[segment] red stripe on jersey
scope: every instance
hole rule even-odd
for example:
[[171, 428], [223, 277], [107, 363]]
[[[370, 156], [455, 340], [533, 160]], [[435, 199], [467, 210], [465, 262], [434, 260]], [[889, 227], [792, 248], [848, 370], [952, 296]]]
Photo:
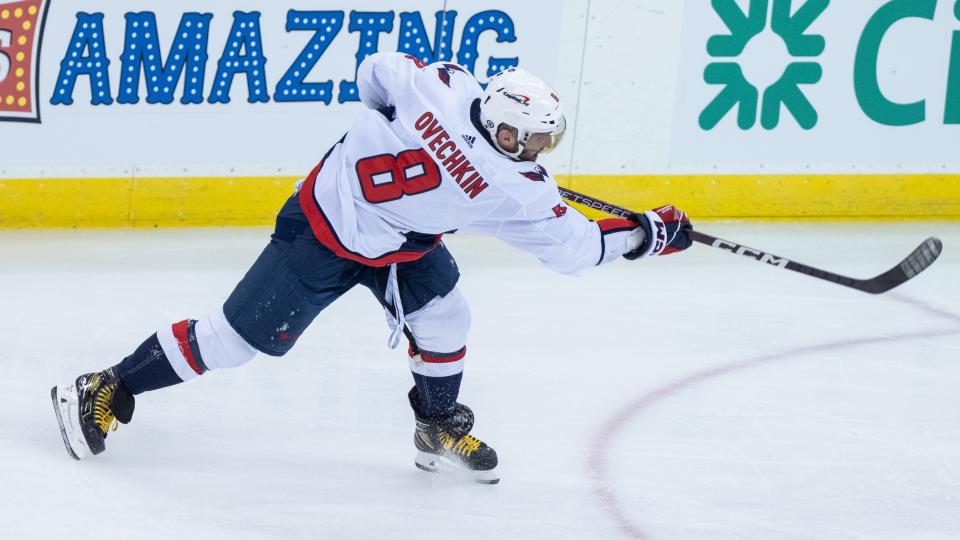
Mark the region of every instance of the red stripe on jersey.
[[631, 231], [635, 229], [639, 226], [636, 222], [622, 218], [609, 218], [607, 219], [603, 219], [596, 222], [601, 230], [601, 233], [606, 234], [624, 231]]
[[173, 334], [177, 341], [180, 350], [191, 369], [199, 375], [203, 375], [203, 370], [199, 367], [194, 357], [189, 344], [188, 331], [188, 327], [189, 321], [185, 320], [172, 325]]
[[333, 230], [314, 195], [314, 190], [318, 175], [324, 163], [321, 161], [311, 172], [305, 180], [300, 189], [299, 198], [300, 205], [318, 241], [339, 257], [363, 264], [368, 266], [381, 267], [396, 263], [410, 262], [420, 259], [439, 245], [442, 235], [436, 235], [436, 239], [429, 249], [422, 251], [393, 251], [372, 259], [353, 252], [343, 245]]

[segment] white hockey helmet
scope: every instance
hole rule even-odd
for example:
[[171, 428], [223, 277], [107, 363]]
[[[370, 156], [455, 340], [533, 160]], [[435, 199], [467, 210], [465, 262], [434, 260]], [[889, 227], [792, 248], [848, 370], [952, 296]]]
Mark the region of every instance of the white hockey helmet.
[[[492, 76], [481, 99], [481, 121], [495, 142], [495, 146], [504, 154], [516, 159], [522, 152], [532, 136], [539, 135], [549, 137], [541, 152], [550, 152], [559, 145], [566, 128], [566, 123], [558, 94], [540, 78], [520, 68], [512, 67]], [[519, 145], [514, 153], [504, 149], [496, 142], [497, 132], [501, 123], [516, 128]]]

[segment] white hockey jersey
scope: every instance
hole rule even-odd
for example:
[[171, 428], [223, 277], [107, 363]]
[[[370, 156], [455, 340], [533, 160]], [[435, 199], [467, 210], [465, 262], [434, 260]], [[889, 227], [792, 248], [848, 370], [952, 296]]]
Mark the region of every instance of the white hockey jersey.
[[468, 231], [488, 233], [538, 257], [545, 266], [562, 273], [576, 274], [588, 267], [615, 260], [626, 251], [627, 238], [637, 225], [625, 219], [588, 220], [562, 203], [556, 183], [544, 168], [532, 162], [517, 162], [496, 151], [479, 122], [479, 99], [483, 91], [474, 77], [462, 67], [448, 62], [425, 65], [413, 56], [384, 51], [368, 57], [359, 67], [357, 78], [360, 96], [367, 109], [306, 179], [300, 190], [300, 203], [318, 240], [341, 257], [374, 266], [417, 260], [436, 246], [445, 232]]

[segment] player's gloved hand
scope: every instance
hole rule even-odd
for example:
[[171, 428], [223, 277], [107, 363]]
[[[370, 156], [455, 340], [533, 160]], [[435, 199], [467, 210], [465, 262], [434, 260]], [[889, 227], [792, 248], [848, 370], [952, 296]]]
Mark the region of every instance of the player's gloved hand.
[[688, 233], [692, 228], [686, 213], [671, 205], [667, 205], [642, 213], [633, 214], [630, 218], [643, 228], [645, 235], [644, 242], [635, 250], [625, 253], [624, 257], [630, 260], [634, 260], [646, 256], [666, 255], [678, 252], [686, 249], [693, 244]]

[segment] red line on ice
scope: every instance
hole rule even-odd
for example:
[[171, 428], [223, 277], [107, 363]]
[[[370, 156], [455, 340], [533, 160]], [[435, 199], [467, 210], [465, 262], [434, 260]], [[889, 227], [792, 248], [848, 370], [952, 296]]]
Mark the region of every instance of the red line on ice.
[[[633, 538], [645, 539], [649, 537], [623, 508], [616, 494], [616, 486], [609, 479], [607, 451], [616, 437], [630, 421], [657, 403], [689, 389], [700, 383], [775, 362], [809, 354], [870, 345], [953, 336], [960, 333], [960, 329], [911, 333], [838, 341], [803, 347], [748, 359], [704, 370], [671, 382], [641, 396], [625, 405], [602, 425], [590, 448], [589, 455], [590, 471], [595, 491], [604, 507], [626, 535]], [[933, 315], [960, 323], [960, 316], [896, 294], [896, 299]]]

